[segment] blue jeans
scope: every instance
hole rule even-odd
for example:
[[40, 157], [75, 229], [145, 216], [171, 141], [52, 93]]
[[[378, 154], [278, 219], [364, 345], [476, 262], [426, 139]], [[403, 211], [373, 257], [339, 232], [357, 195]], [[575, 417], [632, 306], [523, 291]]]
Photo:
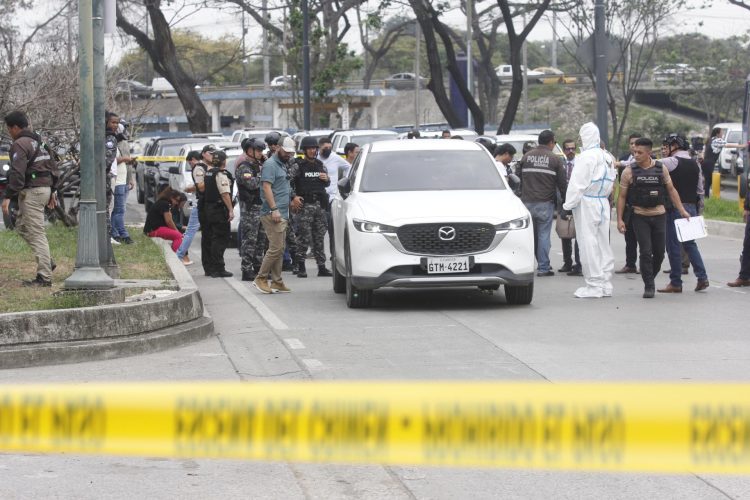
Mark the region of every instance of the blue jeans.
[[550, 201], [548, 202], [526, 202], [525, 205], [531, 214], [534, 234], [534, 245], [538, 272], [547, 272], [551, 270], [550, 264], [549, 253], [551, 246], [551, 230], [553, 222], [554, 202]]
[[126, 203], [129, 192], [128, 185], [116, 185], [114, 188], [114, 202], [111, 217], [111, 236], [114, 238], [128, 238], [129, 234], [125, 226], [124, 219], [126, 207]]
[[186, 231], [184, 234], [182, 242], [176, 253], [176, 254], [179, 259], [183, 259], [187, 253], [194, 237], [200, 227], [197, 203], [193, 205], [190, 213]]
[[[694, 240], [680, 243], [677, 237], [674, 221], [682, 218], [679, 212], [673, 209], [667, 211], [666, 244], [666, 248], [670, 265], [670, 283], [674, 286], [682, 287], [682, 282], [681, 273], [682, 269], [681, 258], [681, 245], [685, 251], [693, 268], [695, 275], [698, 280], [707, 280], [707, 273], [699, 250], [697, 244]], [[683, 204], [686, 211], [692, 216], [697, 216], [697, 209], [695, 204]]]

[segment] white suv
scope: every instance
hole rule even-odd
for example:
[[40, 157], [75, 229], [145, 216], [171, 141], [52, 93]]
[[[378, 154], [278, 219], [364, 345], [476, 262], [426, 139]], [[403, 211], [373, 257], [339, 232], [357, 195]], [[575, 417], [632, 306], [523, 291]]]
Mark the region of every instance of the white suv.
[[529, 212], [508, 186], [489, 153], [479, 144], [467, 141], [428, 139], [424, 140], [377, 142], [364, 146], [347, 177], [338, 181], [342, 198], [334, 201], [332, 211], [334, 228], [333, 269], [333, 288], [336, 293], [346, 293], [348, 307], [369, 307], [374, 289], [385, 287], [477, 287], [494, 291], [504, 284], [506, 300], [511, 304], [529, 304], [533, 296], [534, 264], [534, 241]]

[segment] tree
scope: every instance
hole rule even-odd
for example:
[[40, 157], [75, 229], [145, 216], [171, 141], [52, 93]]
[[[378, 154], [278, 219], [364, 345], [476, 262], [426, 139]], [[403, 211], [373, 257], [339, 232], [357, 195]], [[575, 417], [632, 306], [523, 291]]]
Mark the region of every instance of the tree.
[[[659, 36], [664, 32], [663, 25], [669, 17], [683, 8], [684, 0], [612, 0], [607, 4], [606, 17], [606, 31], [616, 43], [620, 54], [616, 61], [610, 61], [610, 70], [607, 83], [607, 96], [610, 119], [612, 127], [612, 141], [603, 138], [608, 144], [612, 144], [616, 153], [624, 133], [630, 107], [636, 91], [652, 59]], [[577, 48], [583, 41], [594, 34], [594, 0], [587, 0], [581, 2], [568, 12], [570, 22], [562, 22], [570, 37], [561, 44], [569, 54], [575, 57]], [[593, 87], [595, 85], [594, 68], [589, 68], [576, 58], [580, 66], [588, 75]]]
[[147, 0], [144, 5], [152, 27], [153, 39], [129, 21], [119, 2], [117, 6], [117, 26], [134, 39], [140, 47], [147, 52], [155, 70], [169, 81], [174, 88], [186, 114], [190, 130], [195, 133], [211, 131], [211, 119], [196, 91], [196, 80], [184, 69], [172, 36], [172, 30], [161, 9], [161, 0]]

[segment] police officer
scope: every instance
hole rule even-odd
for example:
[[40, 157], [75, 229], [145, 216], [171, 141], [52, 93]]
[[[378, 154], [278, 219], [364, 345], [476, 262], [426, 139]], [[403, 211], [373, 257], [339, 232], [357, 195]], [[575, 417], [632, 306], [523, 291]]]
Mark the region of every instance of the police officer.
[[230, 222], [234, 217], [232, 202], [232, 187], [233, 179], [230, 173], [225, 170], [227, 156], [224, 151], [216, 150], [213, 154], [211, 168], [205, 173], [203, 198], [202, 202], [203, 218], [201, 222], [202, 238], [201, 244], [202, 250], [202, 264], [206, 275], [213, 277], [231, 277], [233, 274], [225, 269], [225, 264], [223, 255], [229, 243], [230, 235]]
[[305, 255], [309, 246], [312, 246], [313, 252], [318, 268], [318, 276], [331, 276], [330, 272], [325, 265], [324, 239], [327, 228], [327, 219], [326, 212], [328, 205], [328, 195], [325, 189], [331, 184], [326, 168], [320, 160], [316, 158], [318, 149], [318, 142], [312, 137], [303, 137], [300, 146], [305, 156], [297, 162], [297, 170], [292, 180], [292, 185], [296, 194], [302, 198], [303, 204], [302, 209], [299, 215], [297, 233], [297, 263], [299, 267], [297, 277], [306, 278]]
[[634, 150], [635, 163], [625, 168], [621, 176], [619, 197], [617, 203], [618, 229], [623, 235], [626, 230], [626, 224], [623, 219], [623, 215], [627, 199], [633, 209], [631, 220], [638, 244], [641, 275], [644, 283], [643, 298], [653, 298], [655, 294], [654, 279], [662, 264], [665, 252], [666, 200], [668, 195], [678, 212], [685, 218], [689, 219], [690, 215], [683, 206], [678, 193], [674, 187], [668, 170], [659, 162], [651, 158], [653, 143], [650, 139], [643, 137], [636, 140]]
[[[699, 208], [703, 203], [703, 178], [701, 170], [696, 160], [692, 159], [688, 151], [690, 147], [686, 138], [675, 133], [671, 133], [663, 140], [663, 145], [666, 149], [666, 156], [660, 161], [668, 171], [676, 190], [685, 209], [692, 216], [698, 216]], [[695, 291], [707, 290], [709, 283], [705, 266], [695, 240], [680, 242], [673, 222], [681, 217], [676, 209], [670, 207], [667, 211], [666, 230], [666, 249], [670, 265], [670, 282], [666, 287], [656, 290], [660, 293], [682, 293], [682, 264], [681, 251], [686, 254], [698, 280]]]
[[50, 287], [54, 265], [51, 260], [49, 245], [45, 232], [44, 213], [45, 205], [51, 209], [55, 207], [57, 202], [54, 192], [56, 182], [57, 170], [56, 164], [52, 159], [49, 152], [42, 142], [40, 136], [30, 130], [28, 119], [22, 111], [13, 111], [5, 116], [4, 120], [9, 134], [13, 140], [10, 152], [10, 170], [8, 174], [8, 184], [2, 204], [2, 211], [8, 217], [10, 200], [17, 197], [20, 208], [16, 224], [17, 232], [31, 248], [36, 260], [37, 270], [35, 279], [22, 282], [28, 286]]
[[260, 222], [261, 208], [262, 203], [260, 193], [261, 162], [266, 145], [259, 139], [249, 138], [242, 141], [242, 148], [246, 158], [239, 164], [235, 172], [240, 202], [240, 231], [243, 236], [240, 249], [242, 277], [242, 281], [253, 281], [260, 267], [265, 246], [265, 233]]

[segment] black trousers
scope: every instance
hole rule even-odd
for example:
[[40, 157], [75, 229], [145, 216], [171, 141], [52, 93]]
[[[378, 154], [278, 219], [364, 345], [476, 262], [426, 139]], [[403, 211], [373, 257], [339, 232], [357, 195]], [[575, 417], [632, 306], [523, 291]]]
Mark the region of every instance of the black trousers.
[[631, 219], [633, 228], [636, 236], [640, 252], [640, 271], [645, 287], [653, 289], [655, 276], [659, 271], [664, 260], [666, 239], [666, 215], [648, 216], [633, 214]]
[[631, 220], [626, 226], [625, 238], [626, 256], [625, 266], [635, 268], [638, 255], [638, 243], [633, 226], [632, 217], [631, 215]]
[[[576, 268], [581, 268], [579, 247], [576, 239], [575, 244], [573, 244], [574, 240], [572, 239], [561, 239], [562, 244], [563, 258], [564, 265], [569, 267], [573, 267], [574, 263]], [[575, 251], [573, 260], [573, 247]]]
[[217, 204], [205, 204], [202, 211], [203, 215], [201, 222], [201, 226], [202, 238], [201, 237], [202, 265], [205, 273], [211, 273], [225, 270], [224, 253], [229, 244], [231, 231], [227, 213], [225, 206]]
[[746, 224], [745, 233], [743, 243], [743, 248], [742, 253], [740, 257], [741, 266], [740, 268], [739, 277], [743, 279], [750, 279], [750, 219]]

